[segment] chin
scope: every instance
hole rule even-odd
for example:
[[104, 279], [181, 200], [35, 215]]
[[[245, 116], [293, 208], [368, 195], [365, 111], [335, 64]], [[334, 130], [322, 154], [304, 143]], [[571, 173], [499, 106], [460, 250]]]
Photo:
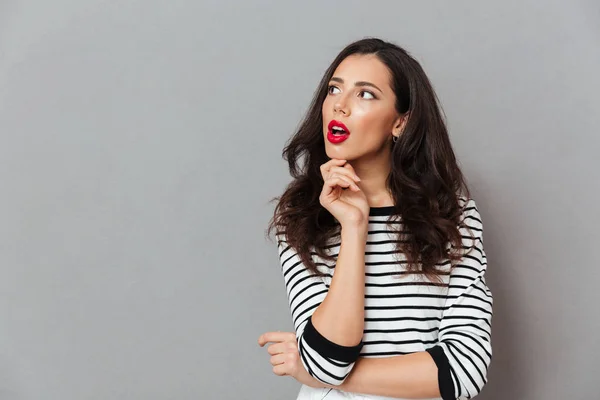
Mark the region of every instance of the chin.
[[328, 146], [326, 146], [326, 155], [331, 159], [335, 158], [336, 159], [344, 159], [348, 161], [352, 159], [351, 155], [346, 151], [341, 151], [338, 149], [332, 149]]

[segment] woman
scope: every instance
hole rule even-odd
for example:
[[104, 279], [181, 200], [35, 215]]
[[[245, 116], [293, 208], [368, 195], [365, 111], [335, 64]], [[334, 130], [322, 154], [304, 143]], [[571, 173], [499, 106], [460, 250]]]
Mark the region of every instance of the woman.
[[[485, 385], [492, 356], [491, 340], [492, 294], [485, 281], [486, 259], [483, 246], [481, 218], [455, 157], [434, 90], [419, 63], [399, 46], [376, 38], [365, 38], [345, 47], [324, 74], [306, 117], [284, 151], [293, 180], [279, 199], [268, 232], [276, 227], [279, 255], [295, 332], [267, 332], [259, 337], [259, 346], [274, 342], [267, 347], [274, 373], [293, 377], [303, 384], [297, 399], [454, 399], [475, 397]], [[304, 164], [299, 167], [299, 156], [305, 156]]]

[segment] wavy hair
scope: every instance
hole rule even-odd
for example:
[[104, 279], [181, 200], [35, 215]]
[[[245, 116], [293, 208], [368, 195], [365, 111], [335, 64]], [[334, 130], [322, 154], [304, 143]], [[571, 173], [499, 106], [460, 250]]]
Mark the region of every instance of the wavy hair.
[[326, 154], [323, 133], [322, 104], [328, 93], [327, 86], [338, 65], [347, 57], [354, 54], [374, 55], [386, 65], [391, 74], [391, 85], [396, 97], [395, 108], [399, 114], [410, 113], [405, 128], [391, 148], [391, 166], [386, 185], [394, 200], [394, 214], [402, 217], [403, 231], [398, 231], [397, 251], [405, 254], [407, 273], [421, 274], [440, 283], [439, 275], [448, 272], [440, 272], [435, 266], [442, 260], [456, 261], [463, 255], [450, 250], [464, 248], [459, 227], [463, 209], [459, 200], [462, 195], [471, 198], [466, 181], [459, 167], [451, 145], [440, 102], [428, 78], [419, 63], [404, 49], [395, 44], [376, 38], [367, 37], [349, 44], [337, 56], [325, 72], [317, 88], [305, 117], [283, 149], [282, 156], [289, 164], [289, 172], [293, 179], [281, 195], [270, 200], [278, 201], [267, 229], [267, 236], [275, 229], [277, 235], [284, 234], [288, 246], [293, 247], [308, 270], [319, 276], [324, 276], [312, 258], [311, 249], [324, 260], [336, 260], [326, 250], [330, 239], [340, 235], [340, 223], [320, 204], [319, 197], [324, 183], [319, 166], [330, 160]]

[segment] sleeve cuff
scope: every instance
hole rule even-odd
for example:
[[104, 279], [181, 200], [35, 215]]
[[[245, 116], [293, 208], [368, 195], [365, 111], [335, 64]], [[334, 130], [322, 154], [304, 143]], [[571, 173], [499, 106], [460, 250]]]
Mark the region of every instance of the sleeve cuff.
[[312, 324], [312, 315], [308, 320], [303, 333], [303, 337], [306, 344], [323, 356], [339, 361], [346, 362], [355, 362], [358, 358], [363, 345], [362, 339], [358, 345], [352, 346], [343, 346], [330, 341], [319, 333]]
[[454, 394], [455, 390], [451, 375], [449, 361], [441, 346], [437, 345], [426, 350], [432, 357], [438, 369], [438, 383], [441, 396], [443, 400], [455, 400]]

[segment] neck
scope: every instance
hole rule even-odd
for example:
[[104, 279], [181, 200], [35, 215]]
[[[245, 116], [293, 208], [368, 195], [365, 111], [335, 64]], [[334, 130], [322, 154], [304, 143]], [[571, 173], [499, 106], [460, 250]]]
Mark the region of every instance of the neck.
[[390, 158], [391, 154], [388, 148], [383, 154], [378, 154], [373, 157], [364, 156], [358, 159], [350, 161], [350, 163], [360, 178], [359, 186], [366, 196], [370, 207], [381, 207], [394, 205], [394, 201], [391, 194], [386, 187], [386, 181], [390, 171]]

